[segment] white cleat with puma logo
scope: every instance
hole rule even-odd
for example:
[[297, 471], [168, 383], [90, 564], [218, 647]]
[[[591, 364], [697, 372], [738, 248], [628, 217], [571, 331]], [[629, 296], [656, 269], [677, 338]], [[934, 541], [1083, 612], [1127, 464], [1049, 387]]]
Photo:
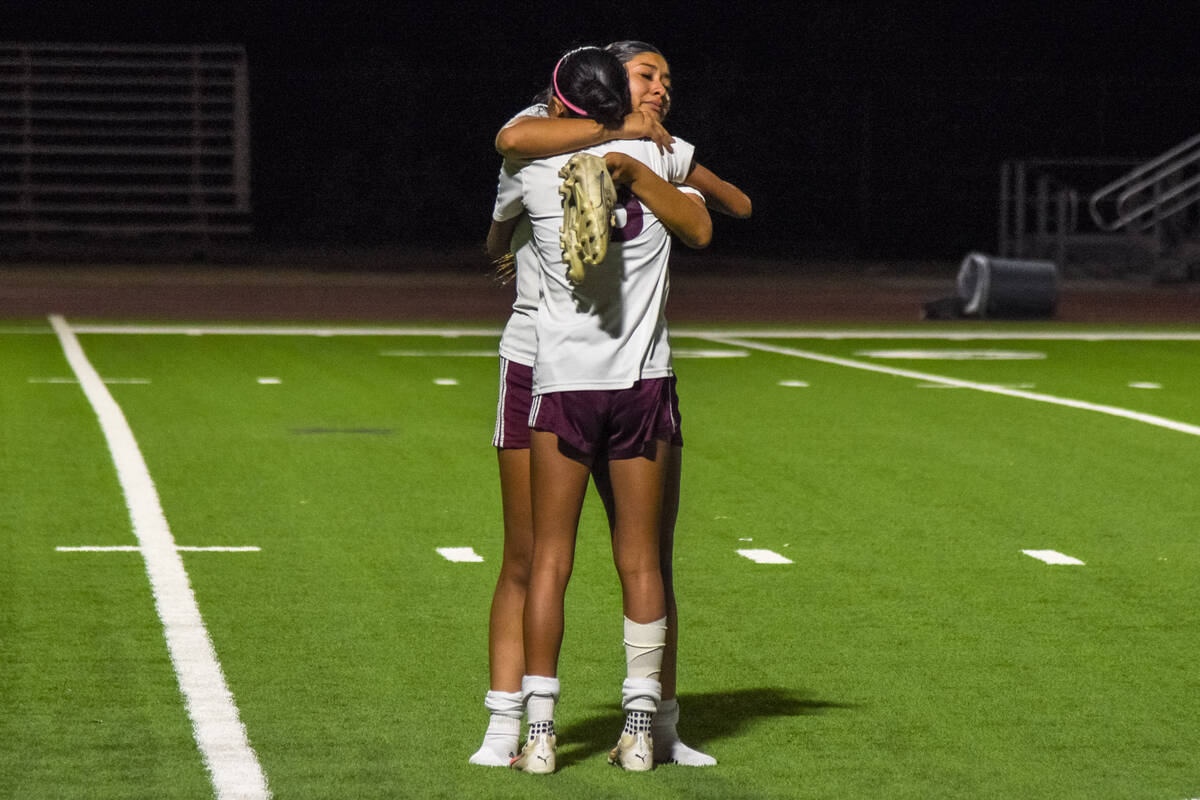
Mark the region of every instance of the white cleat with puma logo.
[[556, 767], [556, 734], [543, 733], [530, 736], [522, 749], [521, 753], [510, 762], [510, 768], [536, 774], [549, 774], [554, 772]]
[[609, 763], [629, 771], [649, 771], [654, 767], [653, 750], [653, 740], [650, 732], [641, 732], [633, 734], [623, 732], [620, 737], [617, 746], [610, 751], [608, 758]]

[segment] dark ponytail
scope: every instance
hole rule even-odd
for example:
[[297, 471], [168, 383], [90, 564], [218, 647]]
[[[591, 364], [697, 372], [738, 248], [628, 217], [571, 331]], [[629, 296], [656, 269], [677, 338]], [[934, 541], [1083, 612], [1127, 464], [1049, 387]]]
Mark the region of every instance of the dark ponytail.
[[631, 109], [631, 103], [627, 73], [617, 57], [597, 47], [582, 47], [566, 53], [558, 62], [552, 75], [550, 94], [558, 98], [566, 108], [569, 116], [593, 118], [605, 127], [619, 127]]

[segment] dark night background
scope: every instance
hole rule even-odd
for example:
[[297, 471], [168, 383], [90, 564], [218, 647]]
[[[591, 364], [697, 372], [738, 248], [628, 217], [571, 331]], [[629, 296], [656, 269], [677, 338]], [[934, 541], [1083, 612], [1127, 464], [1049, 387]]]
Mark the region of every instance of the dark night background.
[[999, 163], [1017, 157], [1151, 157], [1198, 132], [1200, 3], [805, 2], [745, 4], [709, 2], [446, 4], [343, 0], [339, 2], [64, 2], [0, 0], [5, 41], [244, 43], [250, 62], [255, 237], [266, 244], [386, 247], [471, 246], [481, 242], [488, 222], [499, 160], [491, 144], [497, 128], [543, 86], [558, 54], [571, 46], [633, 37], [654, 43], [667, 55], [675, 81], [675, 107], [666, 127], [697, 145], [698, 160], [744, 189], [756, 203], [751, 221], [717, 220], [713, 251], [804, 257], [941, 259], [995, 246]]

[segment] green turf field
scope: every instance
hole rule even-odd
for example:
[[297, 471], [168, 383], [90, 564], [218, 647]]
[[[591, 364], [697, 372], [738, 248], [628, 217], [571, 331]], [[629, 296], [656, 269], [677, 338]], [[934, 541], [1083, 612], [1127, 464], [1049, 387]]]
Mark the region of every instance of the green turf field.
[[[497, 331], [116, 327], [36, 321], [0, 329], [0, 798], [185, 798], [261, 796], [264, 785], [276, 798], [1000, 798], [1184, 800], [1200, 796], [1196, 726], [1200, 713], [1196, 644], [1200, 621], [1200, 332], [945, 323], [870, 331], [675, 331], [685, 440], [684, 483], [675, 562], [680, 605], [680, 734], [721, 762], [711, 769], [664, 766], [647, 775], [619, 773], [604, 760], [620, 729], [619, 686], [624, 675], [619, 594], [599, 502], [589, 497], [568, 601], [558, 774], [542, 777], [467, 765], [485, 726], [487, 610], [501, 555], [498, 484], [490, 439], [495, 412]], [[437, 548], [469, 548], [483, 560], [451, 561]], [[1049, 564], [1047, 550], [1083, 563]]]

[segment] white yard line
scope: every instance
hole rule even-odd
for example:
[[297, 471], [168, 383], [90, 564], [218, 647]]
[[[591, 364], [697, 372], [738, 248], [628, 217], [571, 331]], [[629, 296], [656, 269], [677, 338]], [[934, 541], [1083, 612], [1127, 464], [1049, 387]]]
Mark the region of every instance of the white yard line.
[[1054, 550], [1028, 550], [1021, 550], [1024, 554], [1050, 565], [1069, 565], [1067, 566], [1085, 565], [1085, 562], [1073, 557]]
[[151, 325], [129, 324], [81, 324], [71, 326], [76, 333], [99, 334], [161, 335], [277, 336], [354, 337], [372, 336], [387, 337], [435, 337], [448, 338], [471, 337], [499, 337], [502, 328], [443, 328], [392, 326], [378, 327], [328, 326], [303, 326], [207, 325], [169, 324]]
[[437, 547], [436, 550], [442, 557], [451, 562], [461, 562], [476, 563], [483, 562], [484, 558], [480, 555], [471, 547]]
[[[722, 329], [681, 327], [672, 329], [673, 338], [748, 337], [759, 339], [800, 339], [831, 340], [854, 339], [959, 341], [1070, 341], [1093, 342], [1123, 341], [1200, 341], [1200, 331], [1126, 330], [1008, 330], [998, 329], [960, 330], [938, 327], [898, 330], [876, 329]], [[71, 327], [78, 333], [146, 335], [231, 335], [336, 337], [347, 336], [412, 337], [499, 337], [501, 327], [452, 328], [393, 326], [384, 327], [179, 324], [140, 324], [82, 323]], [[43, 328], [1, 332], [49, 332]]]
[[1100, 413], [1131, 420], [1194, 436], [1200, 436], [1200, 426], [1190, 424], [1127, 409], [1005, 387], [999, 385], [987, 384], [827, 355], [798, 349], [766, 344], [722, 335], [709, 335], [701, 338], [729, 346], [751, 349], [900, 377], [918, 381], [962, 388]]
[[735, 552], [741, 556], [760, 564], [791, 564], [795, 562], [770, 549], [739, 549]]
[[56, 315], [49, 318], [70, 365], [96, 413], [113, 458], [148, 575], [169, 652], [192, 724], [196, 741], [219, 799], [247, 800], [270, 797], [265, 776], [249, 741], [206, 629], [181, 558], [163, 512], [157, 492], [127, 420], [79, 344], [74, 332], [62, 317]]

